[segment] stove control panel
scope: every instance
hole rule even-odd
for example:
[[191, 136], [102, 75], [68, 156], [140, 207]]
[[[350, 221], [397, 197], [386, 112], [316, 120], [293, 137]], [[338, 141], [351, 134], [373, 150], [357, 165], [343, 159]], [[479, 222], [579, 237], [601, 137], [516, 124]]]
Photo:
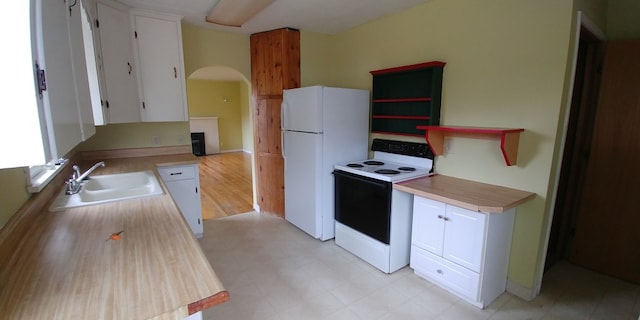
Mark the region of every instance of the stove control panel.
[[434, 159], [434, 155], [428, 145], [429, 144], [392, 140], [378, 139], [374, 139], [371, 146], [371, 151], [378, 151], [397, 154], [416, 157], [426, 158], [430, 159]]

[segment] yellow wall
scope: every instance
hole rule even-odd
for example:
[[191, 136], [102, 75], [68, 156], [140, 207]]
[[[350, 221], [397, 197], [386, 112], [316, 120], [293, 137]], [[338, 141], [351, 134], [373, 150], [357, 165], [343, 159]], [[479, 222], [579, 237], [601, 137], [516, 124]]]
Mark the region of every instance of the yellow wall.
[[247, 152], [251, 152], [252, 154], [254, 148], [253, 143], [253, 127], [249, 87], [246, 82], [240, 82], [240, 108], [241, 112], [242, 132], [242, 149]]
[[217, 31], [183, 23], [182, 28], [185, 74], [188, 76], [198, 69], [207, 66], [225, 66], [230, 67], [238, 71], [247, 79], [251, 79], [250, 66], [250, 49], [249, 36], [247, 35]]
[[319, 85], [332, 86], [336, 86], [337, 82], [337, 78], [333, 71], [340, 51], [336, 46], [334, 36], [306, 31], [301, 31], [300, 42], [300, 50], [301, 60], [300, 64], [301, 72], [301, 87]]
[[218, 130], [221, 150], [237, 150], [243, 148], [242, 115], [240, 89], [240, 82], [226, 81], [192, 80], [190, 78], [187, 82], [187, 95], [189, 107], [189, 113], [191, 117], [218, 117]]
[[26, 191], [26, 179], [22, 168], [13, 168], [11, 169], [6, 169], [0, 170], [0, 182], [3, 186], [3, 190], [0, 194], [0, 228], [4, 225], [15, 212], [29, 199], [29, 195]]
[[509, 269], [509, 279], [524, 287], [533, 289], [538, 266], [543, 253], [541, 245], [545, 230], [543, 225], [552, 167], [554, 146], [563, 98], [572, 16], [572, 2], [568, 0], [520, 1], [497, 0], [481, 1], [449, 0], [433, 0], [399, 14], [377, 20], [335, 36], [338, 59], [333, 70], [337, 85], [351, 87], [370, 88], [372, 81], [368, 71], [434, 60], [445, 60], [441, 124], [453, 125], [526, 128], [520, 142], [518, 165], [510, 167], [506, 166], [499, 151], [498, 141], [490, 139], [452, 138], [452, 153], [436, 158], [436, 170], [443, 174], [535, 192], [539, 196], [518, 208]]
[[[77, 149], [81, 151], [92, 150], [105, 150], [131, 148], [138, 148], [160, 146], [191, 145], [189, 126], [188, 122], [168, 122], [160, 123], [152, 122], [150, 123], [114, 124], [96, 127], [96, 134], [81, 144]], [[154, 144], [155, 140], [157, 140], [158, 144]]]

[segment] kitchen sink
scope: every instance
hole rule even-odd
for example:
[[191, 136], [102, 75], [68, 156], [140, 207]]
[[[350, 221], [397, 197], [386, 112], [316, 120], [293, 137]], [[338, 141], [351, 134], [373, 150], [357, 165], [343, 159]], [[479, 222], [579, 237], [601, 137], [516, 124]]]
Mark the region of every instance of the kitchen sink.
[[151, 170], [135, 172], [93, 176], [88, 180], [82, 182], [82, 186], [79, 192], [68, 196], [63, 189], [59, 194], [50, 207], [50, 211], [59, 211], [69, 208], [93, 205], [138, 198], [165, 194], [156, 176]]

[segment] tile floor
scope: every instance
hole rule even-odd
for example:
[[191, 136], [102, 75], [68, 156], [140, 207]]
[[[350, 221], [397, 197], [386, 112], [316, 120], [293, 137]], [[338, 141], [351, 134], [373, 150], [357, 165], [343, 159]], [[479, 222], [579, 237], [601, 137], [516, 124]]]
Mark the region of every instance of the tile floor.
[[200, 243], [211, 264], [230, 294], [230, 301], [204, 311], [204, 319], [254, 319], [271, 320], [302, 319], [454, 319], [621, 319], [637, 320], [640, 313], [640, 287], [565, 263], [554, 266], [545, 276], [541, 294], [533, 301], [527, 302], [508, 293], [502, 295], [484, 310], [476, 308], [425, 280], [417, 277], [408, 266], [387, 276], [339, 247], [332, 241], [321, 242], [312, 238], [282, 219], [253, 212], [204, 222], [205, 234]]

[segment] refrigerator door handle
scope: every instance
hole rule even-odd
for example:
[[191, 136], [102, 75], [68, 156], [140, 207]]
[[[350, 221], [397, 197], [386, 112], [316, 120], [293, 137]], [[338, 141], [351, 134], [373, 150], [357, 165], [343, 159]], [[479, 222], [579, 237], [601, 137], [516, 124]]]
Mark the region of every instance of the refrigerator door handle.
[[285, 99], [283, 101], [281, 104], [280, 116], [281, 124], [281, 128], [282, 130], [286, 130], [290, 129], [285, 124], [285, 117], [287, 114], [287, 110], [286, 110], [288, 105]]
[[286, 159], [285, 148], [284, 139], [284, 135], [285, 131], [283, 129], [281, 132], [281, 151], [283, 159]]

